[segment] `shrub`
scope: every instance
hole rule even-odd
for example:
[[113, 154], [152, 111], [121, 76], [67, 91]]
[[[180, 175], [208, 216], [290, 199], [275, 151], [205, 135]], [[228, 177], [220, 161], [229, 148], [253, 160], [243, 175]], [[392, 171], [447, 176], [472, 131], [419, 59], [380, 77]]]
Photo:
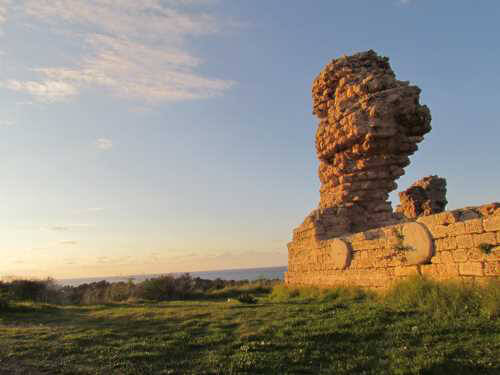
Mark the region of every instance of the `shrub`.
[[121, 282], [113, 283], [107, 286], [106, 299], [111, 302], [121, 302], [129, 300], [133, 296], [135, 288], [134, 284], [131, 280], [127, 282]]
[[480, 295], [481, 313], [482, 313], [491, 319], [494, 319], [500, 317], [500, 280], [496, 279], [497, 280], [491, 280], [485, 287], [480, 289]]
[[0, 289], [0, 311], [8, 309], [9, 305], [9, 298], [4, 294], [3, 294]]
[[141, 292], [139, 296], [140, 297], [148, 300], [161, 301], [169, 300], [174, 298], [176, 289], [174, 276], [170, 275], [160, 276], [161, 277], [146, 280], [141, 283]]
[[16, 300], [27, 300], [37, 302], [68, 304], [98, 304], [120, 302], [128, 302], [149, 300], [154, 301], [164, 301], [176, 299], [191, 299], [195, 298], [216, 299], [237, 298], [244, 294], [262, 294], [269, 293], [276, 280], [261, 280], [253, 282], [246, 280], [237, 281], [231, 280], [209, 280], [198, 278], [194, 278], [188, 274], [176, 275], [166, 275], [146, 280], [136, 284], [132, 281], [111, 283], [104, 281], [83, 284], [76, 286], [58, 286], [52, 279], [42, 280], [16, 280], [6, 283], [0, 282], [0, 293], [5, 292], [12, 296]]
[[255, 304], [257, 303], [257, 299], [251, 295], [247, 293], [244, 293], [238, 297], [237, 300], [242, 303], [249, 304]]
[[480, 311], [483, 290], [478, 287], [457, 282], [439, 282], [430, 280], [417, 276], [400, 282], [393, 287], [385, 296], [384, 300], [388, 305], [399, 308], [409, 308], [428, 313], [434, 316], [447, 317], [457, 317], [464, 314], [477, 313]]
[[8, 283], [3, 283], [2, 285], [3, 295], [7, 294], [12, 300], [37, 302], [52, 303], [57, 303], [59, 299], [58, 287], [54, 281], [55, 280], [49, 278], [45, 280], [23, 279], [14, 280]]

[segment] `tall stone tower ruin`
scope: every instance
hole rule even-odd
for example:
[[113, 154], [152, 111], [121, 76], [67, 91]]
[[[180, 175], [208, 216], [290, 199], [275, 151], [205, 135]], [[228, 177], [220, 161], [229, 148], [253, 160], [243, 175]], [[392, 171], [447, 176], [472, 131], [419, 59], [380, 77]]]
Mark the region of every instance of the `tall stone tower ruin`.
[[401, 203], [395, 214], [388, 199], [390, 192], [396, 189], [396, 182], [410, 162], [409, 157], [418, 149], [417, 145], [430, 130], [431, 117], [429, 109], [419, 102], [420, 88], [403, 81], [397, 80], [387, 58], [379, 56], [372, 50], [332, 60], [314, 80], [312, 89], [313, 112], [319, 119], [316, 137], [316, 150], [319, 161], [319, 176], [321, 183], [319, 204], [293, 232], [293, 239], [288, 245], [288, 271], [285, 275], [285, 283], [295, 285], [336, 285], [343, 284], [384, 289], [394, 281], [413, 274], [428, 276], [438, 280], [458, 279], [483, 281], [500, 276], [500, 203], [446, 212], [446, 180], [437, 176], [430, 176], [418, 181], [400, 195]]
[[387, 58], [378, 56], [373, 50], [346, 57], [342, 57], [329, 63], [314, 81], [312, 90], [313, 112], [320, 120], [316, 135], [316, 150], [319, 161], [319, 177], [321, 181], [319, 215], [325, 214], [324, 225], [330, 229], [332, 236], [347, 232], [357, 232], [394, 222], [391, 205], [388, 201], [389, 193], [397, 188], [395, 180], [404, 174], [404, 168], [410, 164], [409, 156], [417, 150], [417, 145], [430, 130], [431, 115], [427, 107], [419, 103], [420, 89], [404, 81], [397, 80]]

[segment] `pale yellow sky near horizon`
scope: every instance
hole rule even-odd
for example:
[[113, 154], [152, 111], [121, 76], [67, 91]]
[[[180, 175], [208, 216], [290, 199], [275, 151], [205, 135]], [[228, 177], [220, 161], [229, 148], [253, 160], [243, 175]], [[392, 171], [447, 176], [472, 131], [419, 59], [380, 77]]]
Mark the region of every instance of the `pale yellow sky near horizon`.
[[[226, 269], [282, 266], [287, 264], [286, 239], [282, 241], [269, 240], [264, 237], [259, 240], [248, 238], [233, 228], [232, 237], [218, 238], [217, 233], [199, 230], [200, 238], [187, 241], [182, 238], [183, 234], [169, 236], [167, 232], [156, 237], [150, 233], [148, 239], [141, 238], [140, 233], [136, 236], [108, 233], [97, 227], [78, 225], [65, 227], [61, 225], [34, 229], [10, 227], [10, 232], [2, 235], [3, 246], [11, 244], [12, 251], [0, 249], [1, 262], [0, 277], [12, 276], [45, 278], [50, 277], [58, 279], [86, 277], [117, 276], [136, 274], [144, 274], [204, 271]], [[272, 243], [272, 251], [252, 251], [252, 244], [256, 248]], [[222, 245], [217, 248], [209, 248], [207, 243], [215, 243]], [[113, 238], [124, 238], [120, 241], [114, 241]], [[229, 234], [232, 229], [227, 228]]]
[[[311, 84], [324, 65], [333, 58], [371, 49], [388, 58], [398, 78], [421, 88], [421, 103], [430, 106], [433, 130], [424, 139], [398, 183], [400, 192], [422, 177], [436, 174], [447, 179], [449, 209], [488, 203], [499, 199], [498, 106], [498, 42], [498, 3], [478, 5], [473, 2], [384, 0], [365, 2], [366, 12], [359, 13], [360, 2], [318, 0], [313, 8], [308, 1], [290, 1], [285, 8], [279, 1], [173, 0], [0, 0], [0, 276], [76, 278], [277, 266], [287, 265], [287, 246], [294, 230], [316, 206], [319, 198], [315, 136], [319, 120], [311, 113]], [[337, 14], [357, 14], [362, 22], [354, 22]], [[391, 194], [393, 208], [398, 204], [397, 192]]]

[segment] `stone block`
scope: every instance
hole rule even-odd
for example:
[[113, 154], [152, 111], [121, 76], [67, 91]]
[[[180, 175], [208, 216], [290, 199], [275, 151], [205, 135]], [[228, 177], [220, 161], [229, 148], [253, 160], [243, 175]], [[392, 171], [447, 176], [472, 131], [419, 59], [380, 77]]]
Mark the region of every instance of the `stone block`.
[[498, 208], [500, 208], [500, 203], [496, 202], [494, 202], [492, 203], [483, 205], [478, 208], [479, 212], [485, 217], [493, 215]]
[[473, 235], [474, 247], [478, 247], [482, 244], [496, 245], [497, 243], [497, 239], [495, 233], [491, 232], [487, 232], [485, 233]]
[[472, 248], [467, 250], [466, 249], [469, 261], [482, 261], [487, 259], [489, 255], [488, 255], [484, 253], [478, 248]]
[[435, 245], [436, 249], [437, 252], [447, 250], [452, 250], [457, 248], [457, 242], [456, 237], [446, 237], [448, 238], [439, 239], [435, 241]]
[[357, 262], [359, 268], [372, 268], [373, 266], [373, 261], [370, 257], [368, 253], [368, 251], [361, 251], [354, 253], [356, 254]]
[[455, 278], [453, 277], [459, 276], [458, 264], [452, 263], [446, 263], [448, 264], [442, 263], [444, 264], [440, 264], [436, 265], [441, 279], [445, 280]]
[[394, 272], [395, 270], [395, 276], [399, 277], [403, 276], [407, 276], [420, 275], [420, 270], [418, 265], [413, 265], [409, 266], [403, 266], [395, 267]]
[[469, 261], [468, 260], [468, 255], [466, 250], [460, 249], [452, 252], [452, 256], [454, 261], [460, 263]]
[[356, 233], [346, 238], [352, 242], [354, 242], [363, 241], [367, 239], [364, 232], [359, 232], [361, 233]]
[[385, 248], [385, 249], [391, 253], [393, 253], [395, 249], [401, 246], [401, 240], [395, 237], [388, 237], [386, 241]]
[[500, 246], [497, 246], [491, 250], [490, 256], [494, 258], [500, 259]]
[[374, 229], [372, 230], [371, 230], [364, 232], [364, 234], [367, 240], [375, 240], [379, 239], [384, 238], [385, 234], [383, 230], [379, 229]]
[[439, 253], [440, 258], [440, 262], [443, 263], [453, 263], [454, 261], [454, 259], [451, 252], [449, 251], [444, 251]]
[[492, 216], [484, 219], [483, 222], [484, 230], [489, 232], [496, 231], [500, 231], [500, 216]]
[[438, 268], [435, 264], [425, 264], [420, 266], [420, 271], [423, 277], [435, 278], [438, 274], [439, 273]]
[[468, 220], [464, 222], [466, 230], [467, 233], [471, 234], [475, 234], [484, 232], [483, 223], [482, 224], [482, 219], [471, 219], [473, 220]]
[[442, 225], [449, 225], [457, 222], [461, 219], [460, 218], [458, 213], [453, 211], [446, 211], [435, 215], [435, 224]]
[[433, 226], [437, 225], [436, 215], [429, 215], [427, 216], [422, 216], [417, 218], [416, 222], [423, 224], [427, 226]]
[[474, 244], [473, 237], [471, 234], [467, 234], [465, 235], [457, 236], [456, 238], [457, 248], [461, 249], [465, 249], [474, 247]]
[[500, 276], [500, 261], [488, 261], [484, 263], [484, 272], [485, 276]]
[[461, 276], [484, 276], [484, 270], [483, 263], [481, 262], [468, 262], [466, 263], [460, 263], [459, 266], [459, 272]]
[[365, 250], [382, 249], [385, 245], [385, 240], [383, 239], [376, 239], [374, 240], [366, 240], [362, 241], [352, 242], [351, 246], [354, 251]]
[[352, 254], [349, 244], [342, 240], [338, 239], [334, 239], [329, 241], [328, 242], [329, 250], [327, 250], [329, 253], [329, 261], [335, 269], [342, 269], [340, 270], [346, 269], [350, 265]]
[[431, 256], [431, 263], [434, 264], [438, 264], [443, 263], [440, 256], [441, 252], [436, 253], [432, 258]]
[[426, 225], [426, 226], [434, 239], [438, 239], [443, 238], [448, 236], [448, 227], [449, 226], [433, 224], [435, 225]]
[[466, 230], [464, 222], [457, 222], [448, 226], [448, 232], [450, 236], [456, 236], [461, 235], [466, 233]]
[[406, 251], [405, 255], [406, 259], [406, 264], [411, 265], [427, 263], [430, 260], [434, 253], [434, 244], [429, 232], [424, 225], [417, 223], [407, 223], [403, 225], [402, 231], [403, 239], [403, 246], [413, 250]]

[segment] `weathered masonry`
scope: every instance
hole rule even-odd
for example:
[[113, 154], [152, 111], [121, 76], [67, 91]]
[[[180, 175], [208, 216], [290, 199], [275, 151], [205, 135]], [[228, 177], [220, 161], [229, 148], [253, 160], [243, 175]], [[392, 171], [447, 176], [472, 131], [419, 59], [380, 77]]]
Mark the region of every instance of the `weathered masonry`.
[[408, 157], [418, 149], [417, 145], [430, 130], [431, 115], [427, 107], [419, 103], [420, 88], [396, 79], [387, 58], [378, 56], [373, 50], [340, 58], [327, 65], [313, 83], [313, 112], [320, 120], [316, 136], [316, 149], [319, 162], [319, 176], [321, 184], [319, 205], [293, 233], [293, 240], [288, 244], [289, 264], [285, 279], [288, 284], [329, 286], [342, 284], [384, 289], [401, 277], [418, 274], [439, 280], [458, 279], [470, 281], [481, 281], [500, 276], [500, 203], [446, 212], [446, 180], [436, 176], [429, 176], [417, 182], [400, 194], [401, 203], [395, 214], [388, 199], [389, 193], [397, 187], [395, 180], [404, 174], [404, 169], [410, 162]]
[[489, 278], [500, 276], [500, 203], [480, 207], [445, 212], [418, 218], [416, 222], [408, 222], [325, 240], [319, 240], [313, 221], [309, 221], [303, 228], [294, 232], [294, 238], [289, 247], [289, 264], [285, 282], [291, 284], [332, 286], [337, 285], [352, 285], [373, 288], [385, 288], [401, 277], [418, 274], [437, 280], [461, 279], [465, 281], [485, 281]]

